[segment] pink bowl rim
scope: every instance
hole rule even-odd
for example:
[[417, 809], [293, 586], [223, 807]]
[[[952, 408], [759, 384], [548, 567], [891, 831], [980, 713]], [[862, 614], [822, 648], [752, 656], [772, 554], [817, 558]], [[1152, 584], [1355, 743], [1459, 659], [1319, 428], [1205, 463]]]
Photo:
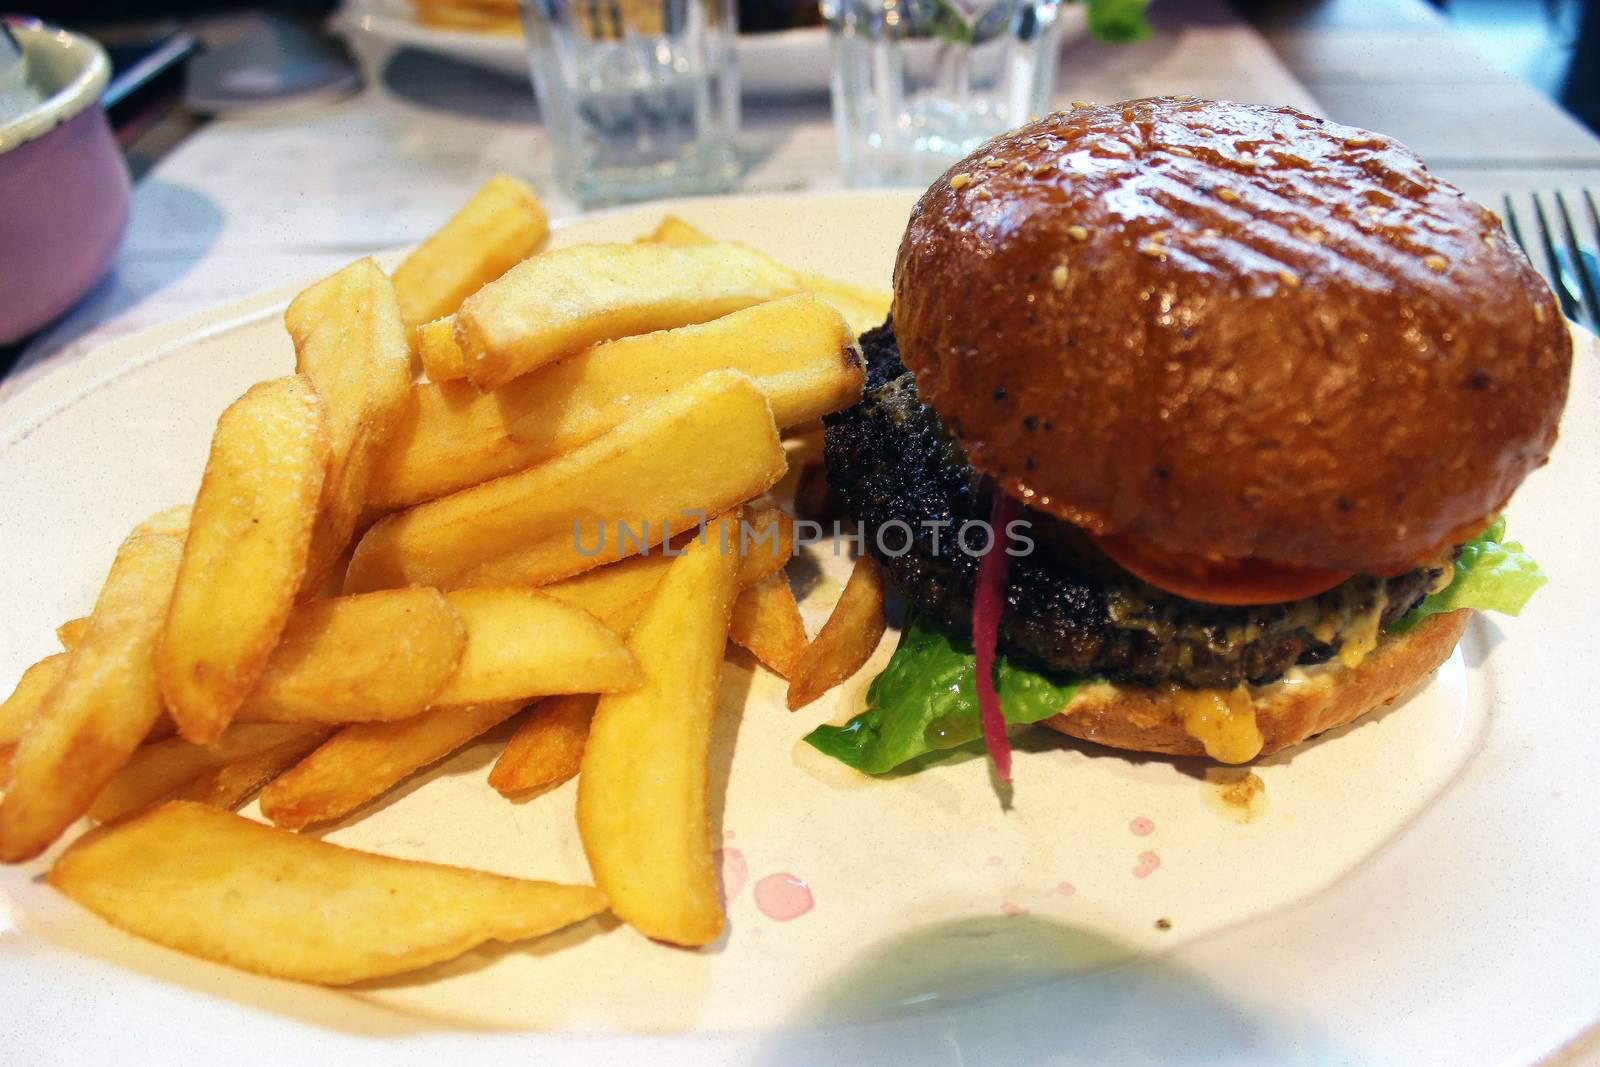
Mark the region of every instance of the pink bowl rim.
[[28, 56], [46, 49], [60, 50], [77, 61], [78, 69], [69, 82], [54, 92], [38, 106], [0, 126], [0, 154], [41, 136], [97, 104], [110, 76], [110, 61], [100, 45], [88, 37], [45, 24], [30, 18], [8, 17], [4, 20]]

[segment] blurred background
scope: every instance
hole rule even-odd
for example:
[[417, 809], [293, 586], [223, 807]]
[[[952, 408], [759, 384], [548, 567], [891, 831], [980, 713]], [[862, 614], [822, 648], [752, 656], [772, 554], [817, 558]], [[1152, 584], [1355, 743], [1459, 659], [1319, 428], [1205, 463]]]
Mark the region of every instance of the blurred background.
[[[1295, 105], [1399, 138], [1471, 195], [1512, 218], [1573, 319], [1592, 321], [1600, 224], [1591, 213], [1600, 175], [1600, 0], [1153, 0], [1095, 0], [1059, 5], [1053, 0], [522, 0], [481, 0], [118, 0], [35, 0], [11, 24], [39, 20], [82, 33], [105, 48], [112, 70], [100, 100], [130, 183], [125, 228], [104, 192], [76, 219], [99, 218], [114, 239], [61, 311], [8, 336], [0, 314], [0, 368], [29, 367], [105, 338], [317, 272], [323, 265], [421, 239], [488, 175], [502, 170], [532, 181], [555, 219], [605, 204], [710, 192], [785, 193], [859, 185], [922, 185], [988, 134], [1070, 101], [1180, 92]], [[0, 206], [0, 290], [39, 273], [4, 243], [6, 218], [32, 214], [17, 194]], [[874, 48], [888, 38], [901, 50], [896, 84], [884, 84]], [[0, 121], [0, 184], [9, 152]]]
[[[1438, 12], [1478, 56], [1508, 74], [1521, 79], [1583, 121], [1591, 129], [1600, 129], [1600, 5], [1588, 0], [1237, 0], [1233, 5], [1251, 21], [1270, 33], [1322, 23], [1373, 24], [1414, 19], [1408, 8], [1424, 3]], [[189, 33], [202, 45], [225, 45], [267, 22], [320, 27], [339, 12], [338, 0], [284, 0], [268, 4], [227, 0], [122, 0], [114, 2], [42, 0], [23, 9], [28, 14], [92, 35], [110, 49], [114, 64], [122, 70], [147, 57], [175, 35]], [[822, 24], [819, 0], [739, 0], [738, 9], [740, 32], [761, 33]], [[490, 19], [479, 26], [504, 33], [515, 29], [514, 23], [495, 25]], [[469, 17], [440, 25], [461, 29], [472, 25]], [[1170, 6], [1181, 6], [1183, 0], [1167, 0]], [[177, 103], [176, 93], [162, 102]]]

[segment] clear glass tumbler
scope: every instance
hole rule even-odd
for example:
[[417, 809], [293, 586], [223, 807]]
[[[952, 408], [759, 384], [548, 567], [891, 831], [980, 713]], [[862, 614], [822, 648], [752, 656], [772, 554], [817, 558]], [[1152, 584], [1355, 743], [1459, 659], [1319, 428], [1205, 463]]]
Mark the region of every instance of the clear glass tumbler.
[[738, 171], [733, 142], [737, 133], [739, 97], [735, 51], [737, 26], [734, 0], [523, 0], [522, 10], [532, 78], [543, 121], [552, 139], [558, 176], [584, 206], [675, 195], [721, 191], [729, 187]]
[[990, 137], [1050, 110], [1059, 53], [1059, 0], [826, 0], [823, 7], [833, 34], [832, 100], [843, 172], [852, 186], [924, 185]]

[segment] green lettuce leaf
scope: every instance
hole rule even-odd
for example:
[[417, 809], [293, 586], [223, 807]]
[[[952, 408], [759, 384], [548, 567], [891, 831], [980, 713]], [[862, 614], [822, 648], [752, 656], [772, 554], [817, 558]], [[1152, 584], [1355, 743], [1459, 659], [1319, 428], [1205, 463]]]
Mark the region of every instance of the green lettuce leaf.
[[1466, 608], [1517, 615], [1532, 595], [1548, 580], [1535, 561], [1518, 542], [1504, 542], [1505, 522], [1501, 516], [1475, 539], [1463, 546], [1454, 564], [1455, 574], [1451, 584], [1442, 591], [1428, 595], [1420, 605], [1389, 628], [1391, 632], [1405, 632], [1430, 615]]
[[[970, 643], [953, 637], [935, 623], [919, 616], [910, 619], [893, 658], [868, 689], [867, 709], [842, 726], [820, 726], [804, 738], [811, 746], [867, 774], [881, 774], [927, 754], [962, 746], [981, 738], [981, 723], [975, 687], [975, 659]], [[1003, 656], [996, 656], [995, 682], [1004, 718], [1011, 724], [1033, 723], [1056, 713], [1069, 701], [1081, 681], [1053, 678], [1009, 664]]]
[[1152, 31], [1145, 17], [1145, 10], [1150, 0], [1088, 0], [1088, 25], [1093, 36], [1099, 41], [1116, 44], [1131, 43], [1146, 39], [1151, 35]]

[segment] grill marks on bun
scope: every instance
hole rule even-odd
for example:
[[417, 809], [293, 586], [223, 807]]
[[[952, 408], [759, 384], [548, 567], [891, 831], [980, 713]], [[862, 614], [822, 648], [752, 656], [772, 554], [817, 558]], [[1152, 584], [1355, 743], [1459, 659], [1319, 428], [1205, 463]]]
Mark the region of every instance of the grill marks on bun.
[[1161, 97], [1056, 114], [997, 138], [933, 185], [914, 211], [896, 262], [895, 331], [921, 394], [963, 442], [974, 465], [1025, 502], [1097, 533], [1132, 532], [1166, 551], [1390, 575], [1447, 550], [1452, 536], [1486, 520], [1549, 452], [1567, 387], [1572, 347], [1551, 293], [1487, 211], [1429, 172], [1406, 148], [1388, 139], [1283, 109]]

